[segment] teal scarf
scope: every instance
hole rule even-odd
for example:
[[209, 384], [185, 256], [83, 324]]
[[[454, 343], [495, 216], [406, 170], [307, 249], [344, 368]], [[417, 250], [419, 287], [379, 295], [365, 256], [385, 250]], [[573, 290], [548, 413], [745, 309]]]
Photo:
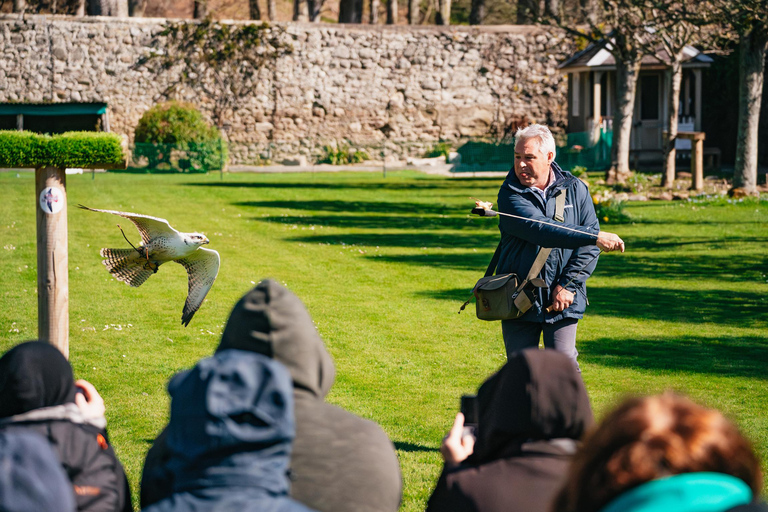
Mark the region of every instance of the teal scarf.
[[752, 492], [748, 485], [740, 479], [726, 474], [703, 472], [701, 473], [689, 473], [672, 476], [648, 482], [626, 492], [615, 499], [600, 511], [602, 512], [722, 512], [732, 507], [752, 502]]

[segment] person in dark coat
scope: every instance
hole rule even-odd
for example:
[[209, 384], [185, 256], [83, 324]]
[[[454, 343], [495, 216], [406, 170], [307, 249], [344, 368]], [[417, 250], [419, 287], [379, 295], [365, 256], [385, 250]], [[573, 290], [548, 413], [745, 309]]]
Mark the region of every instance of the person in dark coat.
[[0, 433], [36, 432], [47, 439], [61, 463], [73, 487], [78, 512], [126, 512], [132, 510], [129, 486], [123, 469], [108, 440], [103, 402], [93, 386], [85, 381], [74, 381], [71, 366], [58, 349], [48, 343], [32, 341], [23, 343], [13, 348], [0, 358]]
[[291, 446], [295, 434], [292, 387], [289, 373], [281, 364], [259, 354], [237, 350], [224, 350], [198, 363], [192, 370], [183, 372], [172, 379], [168, 386], [171, 397], [171, 415], [166, 438], [169, 455], [166, 465], [158, 470], [168, 472], [172, 483], [170, 496], [146, 508], [144, 512], [203, 512], [207, 511], [312, 512], [308, 508], [288, 497], [288, 468]]
[[446, 462], [427, 507], [427, 512], [507, 512], [511, 511], [544, 512], [549, 511], [550, 503], [565, 480], [571, 457], [576, 450], [578, 442], [593, 422], [591, 407], [580, 375], [567, 357], [553, 350], [528, 349], [514, 354], [504, 366], [481, 386], [477, 395], [478, 419], [476, 442], [462, 434], [463, 418], [460, 412], [450, 434], [446, 438], [441, 449]]
[[15, 433], [0, 433], [0, 511], [7, 512], [75, 512], [76, 508], [72, 485], [48, 442], [41, 436], [32, 432], [19, 432]]
[[[381, 428], [372, 421], [365, 420], [323, 401], [334, 381], [335, 371], [333, 362], [304, 305], [293, 293], [273, 280], [263, 280], [235, 305], [226, 326], [218, 350], [236, 349], [259, 353], [274, 359], [287, 367], [292, 377], [296, 424], [296, 435], [291, 456], [291, 497], [320, 512], [396, 512], [399, 507], [402, 489], [398, 460], [393, 445]], [[154, 470], [169, 456], [164, 433], [160, 434], [147, 455], [141, 487], [142, 507], [162, 498], [170, 483]]]
[[[556, 150], [554, 138], [546, 126], [534, 124], [518, 130], [515, 136], [515, 162], [498, 193], [498, 212], [505, 214], [498, 217], [501, 239], [497, 274], [516, 273], [521, 280], [528, 274], [541, 248], [553, 248], [538, 277], [544, 280], [545, 287], [535, 289], [535, 303], [521, 318], [513, 320], [502, 320], [502, 332], [507, 355], [519, 350], [538, 347], [542, 333], [545, 347], [562, 351], [577, 364], [576, 333], [578, 320], [582, 318], [587, 304], [586, 281], [595, 268], [599, 251], [624, 250], [624, 242], [615, 234], [601, 231], [589, 190], [583, 182], [568, 172], [561, 169], [555, 161]], [[556, 218], [557, 197], [564, 193], [565, 199], [562, 219]]]

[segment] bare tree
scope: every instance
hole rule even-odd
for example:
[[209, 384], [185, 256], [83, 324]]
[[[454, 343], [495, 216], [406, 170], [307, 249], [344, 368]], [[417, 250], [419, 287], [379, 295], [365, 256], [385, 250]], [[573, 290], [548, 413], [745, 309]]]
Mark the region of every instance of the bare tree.
[[261, 12], [258, 0], [249, 0], [249, 18], [253, 20], [261, 20]]
[[667, 93], [669, 108], [666, 123], [667, 138], [663, 141], [664, 159], [664, 173], [662, 179], [662, 186], [672, 187], [675, 177], [675, 169], [676, 151], [675, 146], [678, 129], [679, 106], [682, 77], [682, 65], [686, 57], [686, 47], [710, 42], [709, 20], [703, 3], [674, 0], [650, 0], [652, 4], [652, 12], [658, 45], [656, 55], [660, 61], [668, 63], [669, 67], [666, 71], [669, 86]]
[[542, 4], [544, 0], [518, 0], [517, 5], [517, 24], [523, 25], [535, 23], [543, 14]]
[[323, 6], [324, 0], [307, 0], [308, 12], [309, 17], [309, 21], [314, 22], [319, 22], [321, 18], [320, 15]]
[[363, 0], [341, 0], [339, 7], [339, 23], [362, 23], [363, 7]]
[[252, 96], [261, 82], [259, 73], [262, 69], [274, 71], [276, 62], [280, 57], [293, 51], [291, 36], [282, 27], [265, 24], [227, 24], [207, 18], [199, 22], [171, 22], [150, 42], [154, 51], [137, 63], [135, 67], [144, 67], [157, 74], [167, 74], [168, 87], [160, 94], [166, 98], [193, 98], [199, 103], [201, 98], [207, 99], [212, 105], [212, 121], [221, 129], [229, 117]]
[[269, 20], [273, 22], [277, 20], [277, 13], [276, 0], [267, 0], [267, 13]]
[[420, 0], [408, 0], [408, 24], [415, 25], [419, 23], [419, 19], [420, 11], [419, 7], [420, 5]]
[[309, 8], [307, 0], [293, 0], [293, 21], [305, 22], [309, 20]]
[[737, 144], [733, 183], [733, 189], [742, 189], [749, 194], [756, 194], [758, 154], [758, 129], [764, 80], [766, 52], [768, 51], [768, 0], [715, 0], [715, 15], [730, 30], [734, 33], [739, 43], [739, 117], [737, 133]]
[[194, 11], [193, 15], [195, 19], [204, 19], [207, 15], [207, 0], [194, 0]]
[[[146, 7], [146, 0], [129, 0], [128, 6], [129, 10], [129, 16], [134, 17], [143, 17]], [[80, 0], [83, 5], [83, 16], [84, 14], [84, 10], [85, 0]]]
[[438, 11], [436, 15], [436, 25], [450, 25], [451, 0], [438, 0]]
[[397, 24], [398, 20], [398, 0], [387, 0], [387, 18], [386, 23], [391, 25], [392, 24]]
[[25, 11], [27, 7], [27, 5], [26, 0], [13, 0], [13, 12], [16, 13], [20, 13]]
[[486, 0], [472, 0], [470, 13], [469, 20], [470, 25], [478, 25], [482, 23], [486, 15]]
[[629, 158], [636, 89], [642, 58], [656, 48], [655, 36], [647, 30], [653, 23], [646, 0], [599, 0], [599, 18], [595, 21], [585, 12], [579, 13], [589, 26], [588, 30], [584, 31], [574, 28], [570, 20], [566, 20], [561, 16], [550, 13], [541, 20], [555, 24], [568, 32], [586, 39], [593, 44], [600, 45], [613, 55], [616, 64], [616, 107], [613, 122], [612, 164], [605, 177], [608, 183], [624, 182], [630, 176]]
[[369, 15], [369, 24], [378, 24], [378, 20], [379, 8], [380, 3], [379, 0], [370, 0], [370, 4], [369, 6], [370, 10]]

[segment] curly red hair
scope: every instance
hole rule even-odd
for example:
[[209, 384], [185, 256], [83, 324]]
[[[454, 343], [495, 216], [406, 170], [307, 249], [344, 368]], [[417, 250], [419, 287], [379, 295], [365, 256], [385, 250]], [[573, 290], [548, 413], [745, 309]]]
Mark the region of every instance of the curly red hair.
[[582, 447], [575, 456], [565, 485], [554, 501], [553, 512], [597, 512], [621, 494], [643, 483], [666, 476], [694, 472], [717, 472], [735, 476], [749, 485], [755, 497], [759, 495], [762, 483], [759, 462], [748, 440], [743, 437], [735, 425], [716, 410], [705, 408], [678, 394], [668, 392], [660, 395], [629, 399], [612, 411], [586, 439]]

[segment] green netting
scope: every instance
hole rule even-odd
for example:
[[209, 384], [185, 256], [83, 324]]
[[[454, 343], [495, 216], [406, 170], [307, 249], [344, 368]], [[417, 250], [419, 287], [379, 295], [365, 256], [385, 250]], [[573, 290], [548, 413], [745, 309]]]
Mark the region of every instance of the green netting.
[[132, 153], [131, 171], [140, 171], [152, 173], [159, 172], [206, 172], [214, 170], [222, 170], [226, 165], [228, 154], [228, 146], [223, 140], [211, 142], [193, 142], [173, 144], [135, 143]]
[[567, 141], [565, 146], [559, 147], [556, 160], [562, 168], [569, 171], [578, 166], [584, 167], [589, 171], [603, 171], [609, 168], [611, 163], [612, 131], [605, 132], [601, 130], [598, 139], [593, 142], [591, 132], [580, 132], [567, 134]]
[[[580, 132], [567, 134], [559, 142], [556, 159], [557, 163], [564, 169], [569, 171], [578, 166], [584, 167], [591, 171], [603, 171], [610, 167], [611, 157], [612, 131], [605, 132], [601, 130], [597, 139], [593, 141], [591, 132]], [[461, 163], [454, 168], [455, 172], [509, 171], [512, 167], [514, 162], [514, 142], [498, 142], [470, 141], [463, 144], [456, 150], [461, 156]]]

